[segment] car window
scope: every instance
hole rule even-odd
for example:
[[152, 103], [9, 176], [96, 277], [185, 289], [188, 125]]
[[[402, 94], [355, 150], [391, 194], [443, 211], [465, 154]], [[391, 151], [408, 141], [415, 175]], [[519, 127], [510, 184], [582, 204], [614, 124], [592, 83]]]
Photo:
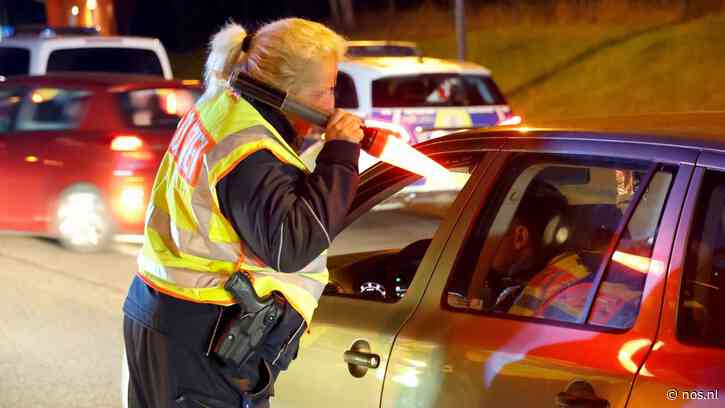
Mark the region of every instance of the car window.
[[93, 48], [67, 49], [54, 50], [49, 55], [46, 72], [65, 71], [85, 71], [131, 73], [157, 75], [162, 76], [163, 72], [161, 64], [155, 52], [151, 50], [142, 49], [99, 47]]
[[175, 128], [180, 118], [193, 107], [195, 100], [199, 97], [200, 91], [182, 88], [160, 88], [156, 89], [146, 89], [120, 93], [118, 95], [122, 112], [128, 125], [132, 127]]
[[[445, 302], [451, 309], [530, 317], [571, 323], [579, 320], [594, 289], [593, 282], [600, 267], [609, 263], [607, 257], [630, 205], [648, 173], [649, 163], [629, 161], [604, 160], [587, 157], [567, 157], [522, 154], [514, 156], [494, 188], [494, 196], [481, 214], [470, 239], [459, 256], [447, 287]], [[592, 323], [613, 327], [628, 327], [636, 315], [646, 272], [610, 267], [596, 301]], [[656, 173], [628, 226], [622, 230], [618, 251], [645, 259], [650, 255], [665, 199], [672, 177], [672, 172], [662, 170]]]
[[678, 322], [678, 335], [682, 340], [692, 343], [725, 347], [725, 327], [723, 323], [725, 316], [725, 293], [723, 293], [723, 275], [725, 275], [725, 174], [713, 171], [706, 174], [699, 194], [688, 244], [679, 303]]
[[328, 264], [330, 279], [324, 294], [328, 296], [343, 296], [385, 302], [396, 302], [404, 296], [430, 243], [432, 238], [448, 209], [468, 180], [479, 159], [479, 155], [471, 155], [463, 161], [456, 161], [456, 165], [450, 164], [452, 172], [451, 180], [445, 183], [434, 180], [422, 179], [404, 171], [396, 169], [386, 179], [395, 181], [394, 193], [360, 217], [338, 235], [330, 247]]
[[346, 109], [354, 109], [358, 108], [358, 100], [355, 85], [353, 79], [347, 74], [339, 71], [335, 89], [335, 103], [336, 107]]
[[505, 105], [506, 101], [496, 85], [490, 77], [481, 75], [437, 74], [422, 74], [381, 78], [372, 82], [372, 89], [373, 107], [407, 107], [466, 106]]
[[30, 59], [30, 53], [28, 49], [13, 47], [0, 47], [0, 76], [24, 75], [29, 73]]
[[14, 87], [6, 87], [0, 88], [0, 133], [11, 131], [14, 127], [14, 123], [16, 115], [26, 89], [25, 88], [12, 86]]
[[87, 110], [90, 93], [86, 90], [51, 88], [35, 88], [26, 94], [22, 100], [19, 108], [17, 117], [16, 130], [23, 131], [61, 130], [78, 128]]

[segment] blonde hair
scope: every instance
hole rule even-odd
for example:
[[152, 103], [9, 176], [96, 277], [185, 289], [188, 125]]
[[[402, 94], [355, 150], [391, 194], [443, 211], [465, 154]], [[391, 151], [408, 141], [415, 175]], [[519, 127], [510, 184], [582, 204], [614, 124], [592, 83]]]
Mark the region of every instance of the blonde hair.
[[338, 61], [342, 59], [346, 51], [346, 42], [344, 38], [322, 24], [298, 18], [285, 18], [262, 26], [252, 37], [247, 52], [242, 51], [242, 44], [248, 33], [241, 25], [231, 22], [224, 26], [211, 40], [204, 75], [206, 88], [203, 99], [215, 96], [225, 88], [230, 74], [236, 70], [247, 73], [253, 77], [270, 83], [293, 94], [315, 83], [320, 60], [325, 57], [332, 56]]

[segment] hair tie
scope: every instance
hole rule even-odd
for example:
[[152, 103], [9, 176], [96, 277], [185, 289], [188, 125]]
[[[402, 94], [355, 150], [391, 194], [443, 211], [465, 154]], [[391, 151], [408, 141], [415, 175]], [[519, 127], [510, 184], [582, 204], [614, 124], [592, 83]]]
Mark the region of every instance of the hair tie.
[[255, 33], [251, 32], [246, 35], [242, 42], [241, 49], [243, 52], [247, 53], [251, 47], [251, 43]]

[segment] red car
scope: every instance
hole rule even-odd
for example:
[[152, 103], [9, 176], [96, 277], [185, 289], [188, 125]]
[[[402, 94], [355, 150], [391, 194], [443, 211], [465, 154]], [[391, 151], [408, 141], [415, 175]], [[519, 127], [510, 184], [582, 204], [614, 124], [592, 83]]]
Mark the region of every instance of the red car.
[[101, 249], [109, 243], [115, 234], [134, 234], [143, 232], [144, 213], [156, 170], [180, 117], [192, 107], [201, 90], [197, 81], [165, 80], [158, 77], [99, 73], [59, 73], [46, 76], [19, 76], [0, 82], [0, 196], [0, 230], [59, 238], [62, 244], [75, 250], [92, 251]]

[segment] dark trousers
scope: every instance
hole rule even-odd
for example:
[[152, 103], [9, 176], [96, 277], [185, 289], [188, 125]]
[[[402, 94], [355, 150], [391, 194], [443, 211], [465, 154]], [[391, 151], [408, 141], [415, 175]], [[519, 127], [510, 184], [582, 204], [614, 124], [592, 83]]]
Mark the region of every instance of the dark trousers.
[[[280, 371], [285, 370], [296, 356], [305, 325], [301, 316], [287, 304], [281, 318], [264, 340], [261, 348], [241, 367], [225, 367], [215, 359], [205, 356], [209, 342], [189, 341], [184, 335], [188, 333], [180, 330], [171, 335], [152, 329], [132, 318], [124, 316], [124, 338], [129, 371], [129, 408], [196, 407], [225, 408], [261, 408], [269, 406], [269, 398], [274, 392], [273, 385]], [[230, 308], [222, 320], [237, 313]], [[205, 332], [201, 337], [209, 338]]]

